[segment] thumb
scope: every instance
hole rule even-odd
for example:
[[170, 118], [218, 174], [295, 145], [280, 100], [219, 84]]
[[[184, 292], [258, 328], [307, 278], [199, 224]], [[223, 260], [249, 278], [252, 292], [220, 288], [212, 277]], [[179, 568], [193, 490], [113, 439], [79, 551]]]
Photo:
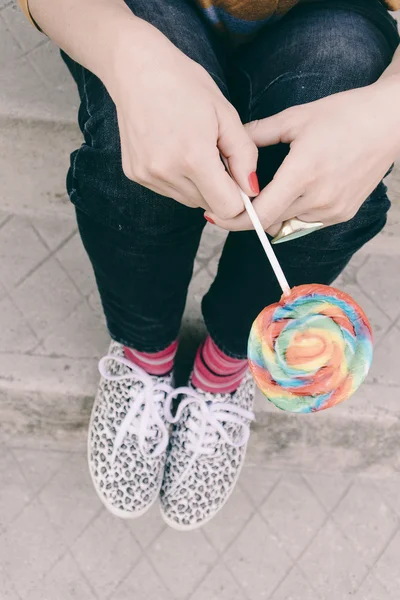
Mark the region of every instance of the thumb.
[[245, 125], [246, 132], [251, 139], [258, 147], [262, 147], [274, 145], [281, 143], [289, 144], [294, 141], [295, 135], [295, 120], [297, 123], [297, 114], [296, 107], [285, 110], [270, 117], [250, 122]]
[[218, 114], [219, 131], [218, 140], [218, 148], [228, 167], [232, 177], [236, 181], [246, 194], [252, 197], [258, 195], [259, 191], [258, 182], [256, 174], [258, 155], [258, 149], [256, 145], [249, 136], [236, 111], [223, 108]]

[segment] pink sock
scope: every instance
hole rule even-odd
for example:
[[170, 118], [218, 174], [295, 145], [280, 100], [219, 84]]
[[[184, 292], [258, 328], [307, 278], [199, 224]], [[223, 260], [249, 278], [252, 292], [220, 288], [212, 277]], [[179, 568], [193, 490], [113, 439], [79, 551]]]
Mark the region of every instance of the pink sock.
[[174, 361], [178, 346], [178, 341], [175, 341], [164, 350], [154, 353], [148, 353], [142, 352], [126, 347], [124, 349], [125, 357], [151, 375], [165, 375], [172, 370]]
[[238, 388], [245, 374], [248, 367], [248, 361], [245, 359], [238, 359], [229, 357], [219, 349], [213, 341], [209, 335], [204, 343], [199, 347], [196, 356], [192, 378], [192, 385], [204, 391], [215, 393], [232, 393]]

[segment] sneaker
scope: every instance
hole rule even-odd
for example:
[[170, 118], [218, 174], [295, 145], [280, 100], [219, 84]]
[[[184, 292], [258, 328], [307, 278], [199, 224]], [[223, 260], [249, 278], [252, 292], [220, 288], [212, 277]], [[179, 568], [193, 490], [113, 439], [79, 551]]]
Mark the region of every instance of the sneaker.
[[171, 375], [162, 377], [150, 375], [124, 357], [123, 345], [112, 342], [107, 356], [100, 360], [99, 369], [102, 376], [93, 408], [89, 427], [88, 446], [88, 459], [90, 472], [95, 489], [101, 500], [110, 512], [122, 518], [134, 518], [143, 515], [157, 499], [162, 482], [169, 437], [169, 426], [164, 417], [164, 403], [166, 396], [172, 392]]
[[[160, 495], [162, 517], [168, 525], [179, 530], [193, 530], [203, 525], [216, 515], [226, 502], [233, 490], [243, 465], [250, 432], [250, 423], [254, 418], [253, 407], [255, 388], [252, 376], [248, 373], [237, 390], [231, 394], [214, 394], [201, 391], [192, 387], [178, 388], [169, 395], [165, 404], [165, 410], [169, 421], [176, 424], [170, 438], [170, 446]], [[178, 395], [182, 397], [174, 418], [171, 414], [170, 407], [173, 399]]]

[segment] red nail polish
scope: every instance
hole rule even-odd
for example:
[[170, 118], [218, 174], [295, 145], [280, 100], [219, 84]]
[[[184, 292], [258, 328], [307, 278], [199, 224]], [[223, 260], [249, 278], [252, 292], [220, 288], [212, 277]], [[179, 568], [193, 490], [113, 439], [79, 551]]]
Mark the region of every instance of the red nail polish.
[[252, 172], [249, 176], [249, 183], [252, 190], [257, 196], [260, 192], [259, 184], [258, 179], [256, 172]]
[[205, 219], [212, 224], [215, 224], [215, 222], [209, 217], [205, 215], [204, 214]]

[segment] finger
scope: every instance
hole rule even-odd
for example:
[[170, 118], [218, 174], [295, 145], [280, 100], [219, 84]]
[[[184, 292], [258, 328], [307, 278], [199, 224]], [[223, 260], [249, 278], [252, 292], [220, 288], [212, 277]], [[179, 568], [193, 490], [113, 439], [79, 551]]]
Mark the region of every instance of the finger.
[[327, 209], [329, 210], [320, 210], [301, 214], [297, 217], [304, 221], [312, 223], [313, 222], [322, 222], [324, 226], [329, 226], [349, 221], [355, 215], [351, 213], [339, 213], [334, 210]]
[[353, 217], [355, 213], [355, 208], [343, 199], [336, 193], [328, 189], [324, 193], [323, 189], [315, 189], [303, 195], [290, 205], [286, 211], [279, 217], [278, 221], [285, 221], [296, 217], [307, 222], [322, 222], [328, 225], [346, 221]]
[[290, 144], [295, 138], [295, 133], [299, 125], [302, 112], [299, 107], [293, 107], [267, 118], [251, 122], [245, 125], [246, 130], [249, 136], [255, 144], [259, 147], [271, 146], [280, 143]]
[[178, 189], [169, 184], [165, 184], [161, 186], [156, 184], [149, 183], [143, 186], [159, 195], [172, 199], [182, 204], [191, 208], [197, 208], [201, 207], [197, 201], [193, 201], [187, 196], [189, 195], [184, 194]]
[[[302, 161], [293, 150], [291, 151], [285, 159], [271, 182], [260, 194], [253, 202], [254, 208], [265, 230], [281, 220], [281, 216], [296, 199], [304, 193], [303, 175], [302, 177], [303, 169]], [[213, 214], [207, 214], [217, 225], [224, 229], [232, 231], [239, 230], [248, 230], [253, 228], [247, 213], [242, 213], [233, 219], [224, 220]]]
[[288, 220], [297, 217], [301, 214], [310, 213], [314, 213], [323, 211], [325, 207], [321, 205], [321, 202], [319, 198], [314, 198], [309, 194], [305, 194], [294, 201], [279, 217], [278, 221], [280, 222]]
[[309, 202], [304, 204], [299, 202], [298, 212], [296, 216], [300, 219], [307, 222], [321, 222], [326, 226], [332, 225], [348, 221], [355, 216], [357, 211], [355, 207], [344, 199], [339, 197], [329, 198], [324, 206], [318, 205], [320, 202], [320, 196], [314, 198], [310, 196]]
[[198, 194], [195, 196], [189, 193], [184, 189], [184, 185], [179, 185], [175, 186], [170, 184], [166, 184], [161, 188], [156, 186], [148, 188], [151, 189], [157, 193], [170, 198], [182, 204], [191, 208], [201, 208], [205, 211], [209, 211], [210, 209], [209, 205], [206, 203], [200, 194]]
[[328, 207], [317, 206], [319, 199], [313, 197], [309, 195], [305, 195], [295, 201], [282, 216], [277, 223], [268, 228], [267, 233], [274, 237], [278, 234], [284, 222], [294, 218], [297, 218], [308, 223], [322, 223], [326, 226], [334, 224], [334, 220], [331, 209]]
[[195, 194], [195, 195], [197, 199], [198, 206], [202, 208], [206, 211], [209, 211], [211, 208], [202, 195], [195, 184], [187, 178], [185, 178], [185, 182], [190, 184], [193, 188], [194, 193], [193, 197], [191, 194], [190, 198], [193, 202], [194, 200], [194, 194]]
[[[274, 238], [277, 236], [281, 229], [283, 225], [283, 223], [279, 223], [281, 224], [274, 225], [270, 227], [267, 231], [267, 232], [270, 236]], [[319, 225], [316, 229], [308, 230], [308, 234], [310, 234], [315, 231], [326, 227], [333, 224], [334, 223], [323, 223], [322, 227]], [[315, 220], [311, 220], [308, 215], [303, 215], [300, 217], [303, 221], [310, 222], [308, 223], [316, 222]], [[322, 221], [318, 221], [319, 224]]]
[[149, 179], [144, 182], [135, 182], [161, 196], [170, 198], [182, 204], [191, 208], [202, 208], [205, 210], [209, 210], [208, 204], [201, 198], [200, 194], [194, 195], [191, 188], [185, 189], [185, 181], [178, 182], [175, 186], [169, 183], [158, 180], [153, 180]]
[[174, 199], [178, 195], [186, 200], [185, 204], [189, 205], [203, 208], [205, 211], [210, 210], [210, 206], [205, 200], [195, 184], [187, 177], [182, 177], [177, 180], [166, 183], [171, 188]]
[[258, 149], [255, 143], [251, 140], [236, 111], [230, 106], [228, 111], [225, 106], [217, 111], [219, 127], [218, 140], [217, 145], [223, 157], [227, 160], [230, 171], [234, 179], [247, 194], [252, 197], [259, 193], [259, 187], [256, 174], [258, 155]]
[[[330, 207], [323, 209], [317, 209], [313, 211], [303, 213], [298, 211], [294, 216], [307, 223], [322, 223], [323, 228], [347, 221], [354, 217], [354, 212], [342, 213], [343, 212], [338, 213]], [[278, 234], [283, 224], [282, 222], [272, 225], [267, 231], [268, 234], [274, 237]], [[290, 217], [284, 221], [294, 218]]]
[[191, 179], [194, 184], [209, 207], [210, 212], [219, 220], [230, 219], [235, 217], [243, 211], [243, 202], [236, 184], [227, 172], [221, 160], [217, 149], [211, 153], [207, 148], [207, 158], [198, 161], [197, 167], [191, 175]]
[[269, 228], [268, 228], [267, 232], [270, 236], [274, 237], [277, 235], [281, 228], [283, 224], [283, 222], [279, 222], [279, 223], [273, 225]]

